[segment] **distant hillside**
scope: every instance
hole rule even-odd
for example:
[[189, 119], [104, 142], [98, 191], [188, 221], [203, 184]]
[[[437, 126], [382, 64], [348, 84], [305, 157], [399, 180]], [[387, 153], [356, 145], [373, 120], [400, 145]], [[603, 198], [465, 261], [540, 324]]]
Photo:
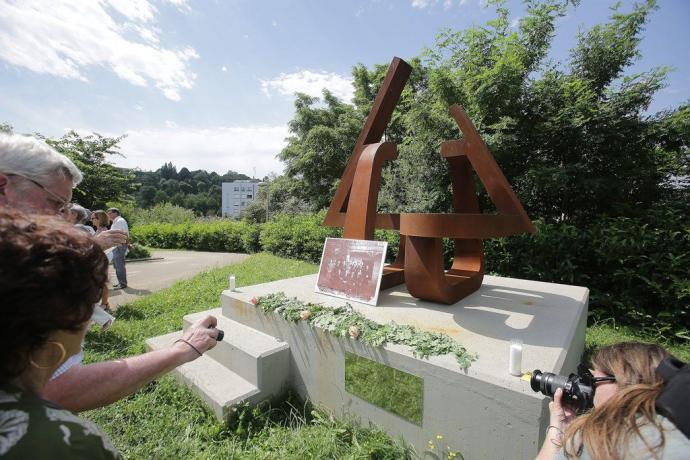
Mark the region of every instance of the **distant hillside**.
[[237, 180], [252, 180], [250, 176], [233, 171], [220, 175], [215, 172], [209, 172], [202, 170], [190, 171], [186, 166], [179, 170], [171, 163], [166, 163], [156, 171], [144, 171], [134, 170], [135, 181], [138, 185], [138, 190], [135, 196], [137, 206], [147, 208], [157, 204], [166, 202], [193, 210], [200, 215], [219, 215], [221, 206], [221, 183]]

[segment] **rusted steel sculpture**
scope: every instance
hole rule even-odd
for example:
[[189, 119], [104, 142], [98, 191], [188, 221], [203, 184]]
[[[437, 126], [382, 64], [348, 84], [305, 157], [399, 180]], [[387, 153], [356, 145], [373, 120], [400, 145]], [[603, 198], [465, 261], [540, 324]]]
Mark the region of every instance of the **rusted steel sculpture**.
[[[441, 143], [441, 154], [449, 163], [453, 194], [453, 214], [378, 214], [376, 210], [383, 161], [396, 159], [398, 155], [396, 144], [389, 142], [380, 142], [411, 71], [409, 64], [396, 57], [392, 62], [358, 139], [324, 221], [324, 226], [343, 227], [343, 238], [358, 239], [373, 239], [375, 228], [393, 229], [400, 231], [400, 244], [398, 256], [395, 262], [385, 267], [380, 289], [386, 289], [405, 282], [410, 294], [420, 299], [451, 304], [472, 293], [481, 286], [484, 273], [484, 263], [482, 239], [534, 232], [534, 227], [508, 182], [475, 127], [459, 105], [451, 106], [450, 111], [464, 137]], [[499, 214], [481, 214], [472, 178], [472, 169], [476, 172]], [[442, 238], [452, 238], [454, 242], [454, 256], [451, 269], [444, 271]]]

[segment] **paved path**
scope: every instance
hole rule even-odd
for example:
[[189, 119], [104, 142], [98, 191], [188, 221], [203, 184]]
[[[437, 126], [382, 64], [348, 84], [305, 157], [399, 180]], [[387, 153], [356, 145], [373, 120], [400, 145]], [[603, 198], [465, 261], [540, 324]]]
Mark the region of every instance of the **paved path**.
[[[248, 257], [247, 254], [204, 252], [177, 250], [154, 250], [151, 256], [155, 258], [162, 257], [162, 260], [157, 260], [127, 263], [128, 288], [121, 290], [110, 290], [110, 303], [113, 308], [132, 301], [139, 297], [170, 286], [177, 281], [190, 278], [203, 271], [217, 267], [240, 262]], [[115, 272], [111, 264], [109, 271], [109, 287], [116, 282]]]

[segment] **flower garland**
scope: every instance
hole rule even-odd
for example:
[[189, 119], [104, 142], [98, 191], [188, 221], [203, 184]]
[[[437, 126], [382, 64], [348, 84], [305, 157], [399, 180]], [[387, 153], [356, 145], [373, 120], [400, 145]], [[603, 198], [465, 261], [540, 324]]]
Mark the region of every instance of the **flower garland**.
[[399, 325], [393, 322], [384, 325], [373, 322], [354, 310], [349, 303], [342, 307], [330, 308], [322, 305], [302, 302], [295, 298], [289, 298], [281, 292], [259, 297], [252, 297], [251, 302], [265, 312], [273, 312], [290, 321], [306, 321], [312, 326], [320, 328], [340, 337], [349, 337], [372, 346], [381, 346], [386, 343], [400, 344], [410, 346], [413, 351], [414, 356], [422, 358], [450, 353], [454, 355], [460, 367], [466, 370], [477, 359], [477, 355], [469, 352], [455, 340], [446, 334], [422, 331], [412, 326], [404, 325]]

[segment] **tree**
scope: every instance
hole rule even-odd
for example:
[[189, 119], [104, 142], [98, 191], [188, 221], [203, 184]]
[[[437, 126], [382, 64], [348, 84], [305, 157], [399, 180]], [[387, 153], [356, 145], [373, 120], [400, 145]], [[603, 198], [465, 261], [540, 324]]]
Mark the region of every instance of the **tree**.
[[177, 170], [175, 166], [170, 162], [168, 162], [163, 165], [158, 171], [161, 178], [166, 179], [177, 179]]
[[[191, 171], [184, 166], [178, 172], [177, 167], [170, 162], [167, 162], [155, 171], [134, 171], [137, 182], [142, 183], [142, 188], [151, 186], [154, 190], [153, 194], [147, 187], [145, 192], [140, 191], [136, 196], [138, 206], [147, 208], [159, 203], [168, 202], [191, 209], [201, 215], [219, 215], [221, 204], [221, 185], [222, 181], [241, 180], [248, 180], [249, 176], [233, 171], [229, 171], [221, 177], [215, 172], [210, 173], [202, 170]], [[156, 199], [156, 191], [161, 191], [165, 194], [158, 194]]]
[[169, 202], [169, 198], [167, 194], [162, 190], [158, 190], [155, 195], [154, 198], [154, 203], [157, 204], [162, 204], [167, 203]]
[[288, 144], [277, 156], [286, 163], [285, 175], [292, 181], [298, 181], [300, 186], [290, 187], [292, 196], [309, 204], [314, 211], [327, 205], [335, 189], [335, 184], [342, 174], [359, 132], [363, 119], [351, 106], [340, 101], [328, 91], [324, 90], [323, 102], [326, 107], [318, 107], [318, 99], [298, 92], [295, 102], [295, 117], [289, 124], [291, 136], [288, 140]]
[[130, 198], [134, 191], [134, 175], [129, 171], [114, 166], [107, 161], [107, 155], [122, 155], [119, 151], [119, 143], [124, 137], [110, 138], [95, 133], [87, 136], [81, 136], [72, 130], [59, 139], [46, 139], [47, 143], [54, 147], [57, 151], [69, 157], [83, 173], [84, 179], [74, 190], [72, 200], [90, 209], [106, 207], [106, 202], [113, 201], [124, 201]]
[[142, 207], [147, 208], [153, 206], [155, 203], [156, 188], [150, 185], [146, 185], [141, 187], [137, 195], [137, 203]]
[[[555, 32], [556, 20], [566, 14], [570, 4], [555, 0], [527, 1], [527, 13], [514, 29], [505, 1], [494, 1], [496, 17], [483, 25], [461, 31], [443, 30], [433, 46], [411, 62], [413, 70], [387, 129], [385, 138], [398, 143], [399, 157], [383, 169], [379, 208], [392, 212], [449, 212], [452, 206], [447, 164], [439, 155], [440, 143], [462, 136], [447, 110], [454, 102], [462, 105], [477, 127], [532, 218], [583, 225], [601, 216], [638, 216], [657, 203], [672, 203], [671, 197], [688, 196], [688, 157], [690, 114], [686, 105], [654, 115], [645, 114], [655, 93], [663, 87], [668, 69], [663, 67], [628, 76], [626, 71], [639, 55], [638, 47], [645, 24], [657, 4], [652, 0], [636, 5], [625, 14], [615, 5], [609, 21], [581, 32], [566, 64], [549, 62], [546, 58]], [[279, 157], [285, 161], [289, 195], [309, 202], [314, 209], [328, 205], [363, 121], [384, 76], [387, 66], [377, 65], [370, 70], [361, 65], [354, 67], [355, 107], [336, 101], [325, 92], [322, 106], [316, 99], [301, 95], [295, 101], [296, 114], [290, 125], [292, 137]], [[491, 212], [492, 206], [477, 182], [483, 208]]]
[[184, 167], [179, 171], [178, 175], [178, 179], [181, 181], [188, 182], [192, 179], [192, 175], [188, 168]]

